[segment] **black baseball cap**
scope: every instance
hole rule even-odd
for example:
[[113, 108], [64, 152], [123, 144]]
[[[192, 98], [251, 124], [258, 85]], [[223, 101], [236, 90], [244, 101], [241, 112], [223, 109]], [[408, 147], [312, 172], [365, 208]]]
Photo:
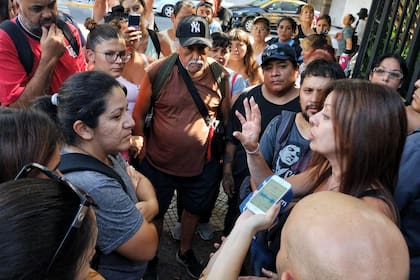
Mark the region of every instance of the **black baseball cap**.
[[364, 18], [368, 17], [368, 9], [366, 8], [361, 8], [359, 12], [356, 14], [360, 17], [358, 18]]
[[182, 19], [179, 23], [177, 27], [176, 33], [176, 37], [179, 39], [181, 46], [185, 47], [193, 45], [205, 45], [209, 47], [212, 47], [211, 39], [208, 24], [206, 20], [202, 17], [194, 15], [190, 15]]
[[297, 61], [296, 54], [295, 50], [290, 46], [286, 44], [279, 43], [277, 42], [266, 47], [263, 52], [262, 55], [262, 61], [261, 66], [262, 66], [271, 60], [289, 60], [295, 66], [297, 65]]

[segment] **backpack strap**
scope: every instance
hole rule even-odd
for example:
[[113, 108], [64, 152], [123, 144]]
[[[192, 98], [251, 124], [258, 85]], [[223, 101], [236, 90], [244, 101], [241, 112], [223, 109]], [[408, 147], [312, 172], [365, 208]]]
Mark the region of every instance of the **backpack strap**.
[[162, 64], [158, 75], [155, 76], [152, 82], [151, 108], [152, 107], [153, 107], [155, 100], [156, 100], [159, 93], [172, 70], [178, 57], [178, 53], [174, 53], [167, 57]]
[[222, 100], [226, 95], [226, 86], [225, 81], [227, 76], [225, 75], [223, 71], [225, 69], [220, 64], [215, 61], [214, 61], [210, 63], [210, 68], [212, 72], [214, 78], [220, 90], [222, 95]]
[[280, 120], [278, 124], [276, 136], [275, 146], [273, 155], [276, 155], [284, 145], [287, 139], [288, 134], [289, 135], [295, 121], [296, 113], [290, 111], [282, 110], [280, 114]]
[[9, 20], [4, 20], [0, 25], [0, 29], [2, 29], [6, 32], [13, 42], [17, 51], [20, 62], [23, 66], [28, 76], [32, 71], [34, 61], [32, 50], [24, 34], [17, 24]]
[[[150, 108], [148, 115], [149, 121], [150, 123], [151, 116], [153, 113], [153, 107], [156, 100], [162, 88], [173, 68], [178, 58], [178, 53], [174, 53], [167, 57], [166, 57], [159, 70], [159, 74], [155, 76], [153, 80], [151, 81], [152, 85], [152, 90]], [[221, 91], [222, 97], [223, 99], [226, 95], [226, 90], [224, 80], [225, 82], [226, 77], [221, 66], [215, 61], [210, 63], [210, 68], [215, 79]]]
[[66, 22], [59, 17], [57, 19], [57, 25], [63, 32], [63, 34], [68, 41], [76, 55], [78, 56], [79, 55], [80, 47], [78, 42], [70, 28]]
[[[221, 92], [222, 96], [222, 100], [225, 98], [226, 94], [226, 82], [227, 77], [224, 72], [224, 67], [215, 61], [214, 61], [210, 63], [210, 68], [212, 72], [214, 78]], [[223, 120], [223, 116], [221, 108], [221, 106], [219, 106], [217, 110], [217, 117], [219, 120]]]
[[[94, 171], [105, 175], [118, 181], [125, 193], [127, 193], [127, 188], [121, 177], [110, 167], [93, 157], [84, 154], [76, 153], [69, 153], [61, 155], [61, 159], [59, 167], [60, 172], [64, 174], [77, 171]], [[98, 245], [96, 245], [95, 250], [96, 250], [95, 254], [92, 259], [90, 264], [93, 269], [97, 270], [99, 266], [101, 258], [104, 254], [100, 249]]]
[[161, 49], [161, 48], [157, 33], [154, 30], [148, 29], [148, 32], [149, 34], [155, 49], [158, 55], [158, 59], [160, 57]]
[[169, 76], [178, 57], [178, 53], [174, 53], [164, 59], [160, 68], [157, 75], [151, 80], [151, 84], [152, 90], [149, 109], [144, 121], [145, 125], [144, 130], [144, 135], [147, 137], [151, 129], [154, 111], [154, 105], [157, 98], [158, 97], [163, 86]]
[[[4, 30], [12, 40], [17, 50], [20, 62], [23, 66], [28, 76], [32, 71], [34, 60], [34, 56], [31, 48], [24, 34], [17, 24], [9, 20], [5, 20], [0, 25], [0, 29]], [[62, 30], [65, 37], [70, 44], [76, 55], [79, 55], [80, 47], [78, 42], [70, 28], [64, 20], [57, 18], [57, 26]]]
[[93, 157], [84, 154], [76, 153], [69, 153], [61, 155], [61, 160], [58, 169], [64, 174], [77, 171], [94, 171], [100, 173], [109, 177], [117, 180], [121, 186], [123, 190], [127, 193], [127, 187], [122, 179], [113, 169], [102, 162]]

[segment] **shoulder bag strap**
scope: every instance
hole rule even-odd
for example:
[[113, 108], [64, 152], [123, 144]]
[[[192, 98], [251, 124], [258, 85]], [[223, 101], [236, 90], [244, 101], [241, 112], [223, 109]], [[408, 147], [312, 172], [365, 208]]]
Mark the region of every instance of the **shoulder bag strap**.
[[158, 58], [160, 57], [161, 49], [161, 48], [158, 36], [156, 32], [154, 30], [148, 29], [149, 34], [153, 44], [158, 56]]
[[193, 98], [194, 102], [203, 118], [209, 127], [211, 123], [211, 119], [209, 115], [208, 110], [206, 107], [197, 90], [193, 83], [193, 82], [187, 71], [183, 66], [178, 58], [176, 62], [180, 73], [188, 89], [190, 94]]

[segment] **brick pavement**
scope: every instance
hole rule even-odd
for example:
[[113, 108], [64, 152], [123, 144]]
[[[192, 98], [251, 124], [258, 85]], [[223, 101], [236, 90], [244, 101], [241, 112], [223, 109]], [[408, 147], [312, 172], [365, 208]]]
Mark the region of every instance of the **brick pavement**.
[[[176, 207], [176, 198], [174, 197], [170, 206], [164, 218], [164, 228], [159, 249], [159, 263], [158, 267], [159, 277], [160, 280], [190, 280], [191, 278], [187, 274], [182, 266], [176, 262], [175, 256], [177, 249], [177, 241], [172, 239], [170, 230], [172, 229], [177, 220]], [[210, 222], [215, 230], [215, 234], [213, 240], [209, 241], [203, 241], [196, 233], [193, 245], [193, 249], [197, 257], [204, 262], [207, 263], [209, 254], [214, 251], [213, 247], [213, 243], [219, 241], [222, 234], [224, 219], [227, 208], [227, 197], [222, 188], [216, 201], [216, 205], [211, 217]]]

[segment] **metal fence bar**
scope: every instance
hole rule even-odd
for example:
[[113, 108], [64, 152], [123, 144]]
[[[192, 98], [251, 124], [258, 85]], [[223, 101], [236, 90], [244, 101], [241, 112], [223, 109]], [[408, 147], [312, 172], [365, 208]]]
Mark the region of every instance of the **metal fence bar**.
[[352, 78], [367, 78], [371, 69], [378, 58], [385, 53], [399, 53], [406, 59], [408, 70], [408, 75], [404, 79], [400, 92], [402, 96], [406, 97], [406, 101], [410, 103], [415, 81], [420, 77], [420, 9], [419, 0], [373, 0], [369, 11], [369, 15], [361, 46], [360, 47], [354, 69], [352, 73]]

